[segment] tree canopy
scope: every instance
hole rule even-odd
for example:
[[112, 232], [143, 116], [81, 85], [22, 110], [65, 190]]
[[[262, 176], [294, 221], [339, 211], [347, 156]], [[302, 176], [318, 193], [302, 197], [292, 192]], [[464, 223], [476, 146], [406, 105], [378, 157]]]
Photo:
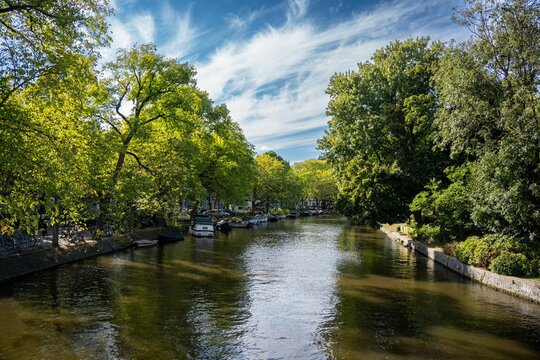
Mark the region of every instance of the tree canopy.
[[331, 118], [329, 129], [320, 143], [338, 178], [340, 208], [349, 216], [363, 222], [406, 220], [411, 215], [416, 237], [429, 242], [439, 242], [468, 239], [457, 247], [456, 254], [461, 259], [474, 265], [488, 266], [500, 272], [533, 275], [540, 272], [540, 97], [540, 2], [532, 0], [467, 0], [464, 7], [456, 11], [455, 20], [471, 30], [474, 38], [464, 43], [451, 43], [446, 46], [423, 39], [395, 42], [376, 52], [370, 62], [359, 64], [359, 70], [333, 76], [328, 89], [330, 97], [327, 111]]
[[318, 209], [322, 202], [334, 202], [337, 196], [337, 182], [330, 164], [324, 160], [309, 159], [302, 162], [298, 162], [293, 165], [292, 168], [294, 172], [299, 178], [302, 190], [302, 196], [306, 199], [312, 199], [316, 201]]
[[443, 49], [440, 43], [430, 43], [429, 38], [394, 42], [374, 54], [372, 60], [358, 65], [358, 70], [335, 75], [331, 78], [327, 93], [331, 96], [326, 112], [331, 118], [328, 129], [318, 145], [334, 168], [338, 181], [339, 193], [338, 206], [346, 214], [362, 222], [395, 221], [407, 217], [409, 203], [432, 177], [439, 177], [446, 160], [445, 152], [433, 148], [433, 122], [436, 105], [436, 100], [431, 81]]

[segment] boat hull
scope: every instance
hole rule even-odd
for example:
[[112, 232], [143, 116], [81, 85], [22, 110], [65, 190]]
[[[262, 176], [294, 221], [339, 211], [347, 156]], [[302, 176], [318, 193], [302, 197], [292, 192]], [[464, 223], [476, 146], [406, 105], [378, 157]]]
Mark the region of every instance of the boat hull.
[[169, 243], [184, 240], [184, 235], [181, 231], [180, 234], [171, 235], [161, 234], [158, 235], [158, 242], [161, 243]]
[[192, 236], [199, 237], [214, 237], [214, 231], [212, 230], [203, 230], [193, 229], [194, 228], [190, 229], [190, 233]]
[[158, 243], [158, 240], [136, 240], [138, 241], [134, 241], [135, 246], [140, 247], [147, 247], [155, 245]]
[[232, 228], [250, 228], [252, 224], [251, 224], [247, 222], [235, 223], [237, 222], [229, 222], [229, 226]]

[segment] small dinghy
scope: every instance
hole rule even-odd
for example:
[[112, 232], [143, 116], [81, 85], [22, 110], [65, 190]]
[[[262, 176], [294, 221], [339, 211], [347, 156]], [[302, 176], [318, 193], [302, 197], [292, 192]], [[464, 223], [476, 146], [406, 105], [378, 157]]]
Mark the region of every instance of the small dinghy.
[[159, 234], [158, 237], [158, 242], [161, 243], [167, 243], [179, 241], [184, 240], [184, 234], [183, 232], [179, 232], [181, 233], [171, 235], [163, 234]]
[[137, 240], [133, 242], [137, 247], [146, 247], [156, 245], [158, 242], [158, 240]]

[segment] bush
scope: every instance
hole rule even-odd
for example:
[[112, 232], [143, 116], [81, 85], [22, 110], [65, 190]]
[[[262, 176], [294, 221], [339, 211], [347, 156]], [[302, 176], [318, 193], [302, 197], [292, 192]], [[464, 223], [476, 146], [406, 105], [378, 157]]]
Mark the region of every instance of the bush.
[[475, 250], [481, 238], [475, 236], [471, 236], [464, 241], [457, 245], [455, 249], [455, 254], [458, 260], [466, 264], [472, 265], [475, 255]]
[[520, 253], [512, 253], [507, 251], [503, 251], [498, 257], [493, 260], [489, 268], [494, 272], [498, 274], [504, 275], [519, 276], [532, 275], [533, 267], [530, 266], [528, 260], [526, 256]]
[[518, 253], [519, 249], [516, 244], [515, 239], [501, 234], [490, 234], [482, 237], [474, 236], [469, 237], [463, 242], [458, 244], [455, 251], [457, 258], [464, 263], [475, 266], [484, 267], [489, 267], [492, 261], [500, 255], [504, 251]]
[[441, 227], [427, 224], [420, 227], [417, 227], [414, 232], [414, 235], [417, 240], [430, 244], [438, 243], [442, 240]]
[[481, 267], [488, 267], [494, 258], [495, 259], [499, 255], [500, 251], [497, 247], [492, 245], [486, 237], [482, 237], [477, 244], [474, 250], [474, 254], [471, 265]]
[[445, 244], [443, 249], [444, 253], [450, 256], [456, 256], [456, 249], [459, 244], [459, 242], [454, 242], [456, 241]]

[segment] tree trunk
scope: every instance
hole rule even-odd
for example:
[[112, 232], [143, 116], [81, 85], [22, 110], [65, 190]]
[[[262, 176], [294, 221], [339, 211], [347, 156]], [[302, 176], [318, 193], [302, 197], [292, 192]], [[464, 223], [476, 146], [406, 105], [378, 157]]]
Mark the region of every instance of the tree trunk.
[[256, 195], [256, 191], [257, 190], [253, 189], [252, 205], [252, 213], [256, 212], [255, 211], [255, 207]]
[[118, 156], [117, 162], [114, 171], [112, 175], [111, 184], [109, 188], [100, 198], [99, 205], [100, 203], [100, 209], [96, 223], [96, 228], [94, 231], [93, 237], [96, 238], [98, 231], [102, 231], [104, 227], [107, 214], [109, 210], [110, 202], [118, 181], [118, 177], [124, 165], [125, 161], [125, 157], [131, 140], [134, 134], [129, 134], [123, 142], [123, 145]]
[[59, 227], [60, 225], [58, 221], [53, 227], [53, 233], [52, 242], [52, 246], [56, 248], [59, 247]]

